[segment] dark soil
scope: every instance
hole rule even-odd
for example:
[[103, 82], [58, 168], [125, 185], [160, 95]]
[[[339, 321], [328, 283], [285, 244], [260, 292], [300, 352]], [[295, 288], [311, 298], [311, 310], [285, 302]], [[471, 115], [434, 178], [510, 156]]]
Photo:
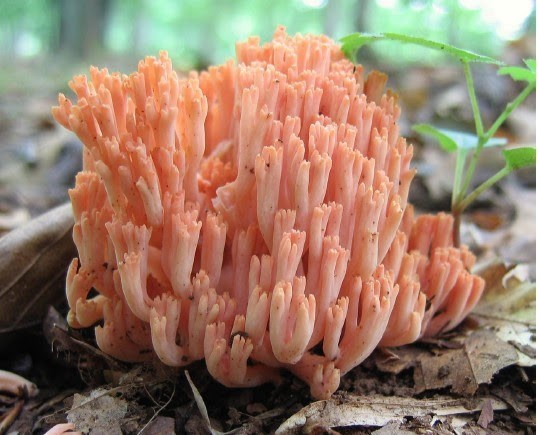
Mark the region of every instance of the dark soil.
[[[119, 365], [111, 366], [98, 355], [75, 350], [60, 350], [47, 342], [42, 332], [37, 329], [19, 336], [9, 357], [0, 360], [0, 368], [20, 373], [39, 385], [40, 391], [38, 396], [26, 402], [19, 416], [10, 428], [11, 432], [41, 434], [55, 424], [66, 422], [67, 411], [72, 408], [74, 393], [86, 393], [100, 386], [113, 389], [109, 395], [128, 401], [128, 412], [120, 423], [122, 432], [128, 434], [139, 433], [145, 427], [144, 433], [157, 433], [165, 427], [178, 433], [209, 433], [194, 401], [192, 390], [186, 380], [182, 370], [172, 370], [159, 365]], [[506, 410], [494, 412], [485, 432], [481, 417], [485, 410], [470, 415], [463, 433], [492, 433], [531, 434], [535, 432], [535, 368], [507, 367], [494, 376], [492, 384], [482, 384], [473, 396], [463, 396], [452, 393], [448, 388], [415, 393], [412, 368], [397, 375], [380, 371], [375, 365], [375, 354], [344, 377], [334, 399], [343, 403], [349, 395], [367, 396], [376, 395], [391, 397], [430, 399], [440, 396], [467, 400], [469, 404], [477, 398], [493, 396], [509, 404]], [[203, 363], [196, 363], [187, 368], [206, 405], [213, 429], [244, 434], [270, 433], [275, 431], [281, 423], [312, 401], [308, 387], [291, 375], [283, 374], [283, 381], [279, 386], [269, 385], [247, 389], [228, 389], [211, 379]], [[405, 430], [414, 433], [457, 433], [450, 423], [450, 418], [431, 422], [432, 416], [426, 418], [409, 416], [390, 433], [400, 433]], [[319, 426], [310, 429], [311, 433], [337, 433], [368, 434], [377, 431], [378, 427], [356, 426], [328, 428]], [[129, 379], [121, 384], [116, 383], [120, 375], [126, 375]], [[156, 431], [145, 425], [151, 420]], [[434, 345], [416, 344], [420, 346], [433, 349]], [[7, 411], [9, 403], [0, 410]]]

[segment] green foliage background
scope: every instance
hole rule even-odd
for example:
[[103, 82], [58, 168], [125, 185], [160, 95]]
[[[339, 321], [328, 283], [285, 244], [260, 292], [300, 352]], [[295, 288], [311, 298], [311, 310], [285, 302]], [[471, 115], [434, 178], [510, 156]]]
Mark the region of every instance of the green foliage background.
[[[177, 67], [188, 69], [222, 62], [233, 55], [234, 43], [252, 34], [258, 35], [264, 40], [269, 39], [277, 24], [284, 24], [290, 33], [301, 32], [325, 33], [337, 39], [352, 32], [395, 32], [419, 36], [448, 43], [494, 57], [499, 57], [506, 42], [499, 36], [495, 27], [483, 17], [483, 10], [467, 8], [461, 0], [393, 0], [389, 2], [374, 0], [79, 0], [0, 0], [0, 58], [27, 58], [56, 55], [92, 60], [102, 58], [105, 54], [137, 58], [164, 49], [169, 51]], [[380, 43], [366, 53], [390, 64], [403, 64], [417, 61], [427, 64], [434, 64], [444, 59], [442, 53], [427, 51], [419, 48]], [[534, 32], [535, 8], [526, 21], [525, 31]]]

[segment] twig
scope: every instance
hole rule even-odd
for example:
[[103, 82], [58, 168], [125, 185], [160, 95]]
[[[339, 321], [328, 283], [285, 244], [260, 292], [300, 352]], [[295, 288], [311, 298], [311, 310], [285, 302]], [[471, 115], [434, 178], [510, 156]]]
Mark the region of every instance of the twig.
[[[142, 428], [138, 433], [138, 435], [142, 434], [143, 432], [152, 422], [159, 414], [162, 410], [166, 408], [172, 400], [175, 394], [176, 386], [175, 382], [174, 384], [173, 382], [173, 390], [171, 395], [167, 402], [162, 405]], [[151, 399], [154, 400], [151, 396], [150, 394]]]
[[9, 428], [15, 420], [20, 414], [22, 410], [24, 403], [24, 399], [21, 399], [2, 417], [0, 424], [0, 435], [6, 433]]

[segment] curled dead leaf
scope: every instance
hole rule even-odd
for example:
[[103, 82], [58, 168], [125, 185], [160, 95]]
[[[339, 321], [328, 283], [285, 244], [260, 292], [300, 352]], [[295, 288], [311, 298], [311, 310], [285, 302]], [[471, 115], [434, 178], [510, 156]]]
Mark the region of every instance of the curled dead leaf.
[[94, 386], [99, 385], [106, 379], [109, 372], [116, 373], [122, 373], [127, 368], [119, 361], [114, 359], [83, 339], [79, 332], [69, 328], [65, 319], [54, 307], [50, 306], [43, 321], [43, 333], [45, 338], [58, 361], [67, 366], [77, 368], [86, 383]]
[[499, 399], [487, 397], [477, 398], [470, 403], [466, 400], [447, 397], [437, 397], [430, 399], [417, 399], [409, 397], [364, 396], [346, 395], [344, 400], [336, 398], [315, 402], [303, 408], [287, 420], [276, 430], [276, 434], [307, 433], [308, 429], [315, 426], [321, 426], [330, 428], [356, 426], [384, 426], [391, 422], [403, 422], [405, 418], [412, 417], [416, 418], [428, 416], [439, 417], [480, 412], [486, 404], [494, 410], [502, 410], [507, 408], [506, 404]]
[[530, 325], [535, 325], [536, 313], [536, 302], [535, 298], [536, 284], [527, 279], [527, 272], [523, 265], [517, 266], [507, 266], [502, 263], [497, 263], [489, 266], [479, 273], [486, 281], [485, 292], [482, 299], [474, 310], [474, 314], [490, 319], [494, 319]]
[[70, 260], [76, 256], [76, 249], [71, 236], [73, 218], [70, 204], [65, 204], [46, 213], [0, 238], [0, 351], [2, 347], [2, 340], [7, 334], [39, 323], [45, 314], [48, 306], [64, 298], [64, 282], [66, 270]]

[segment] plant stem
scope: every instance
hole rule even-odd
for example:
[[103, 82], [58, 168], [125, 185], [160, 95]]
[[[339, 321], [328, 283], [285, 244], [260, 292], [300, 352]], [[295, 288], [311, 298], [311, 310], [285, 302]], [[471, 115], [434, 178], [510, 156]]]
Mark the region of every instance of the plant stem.
[[455, 209], [459, 214], [463, 212], [478, 196], [490, 187], [509, 174], [512, 170], [506, 166], [503, 168], [490, 178], [484, 182], [480, 185], [461, 201], [456, 204]]
[[513, 111], [517, 107], [524, 101], [535, 88], [535, 83], [529, 83], [519, 95], [512, 102], [508, 103], [506, 107], [502, 113], [493, 124], [486, 133], [485, 137], [487, 141], [494, 135], [500, 126], [504, 123], [507, 118]]
[[466, 80], [468, 92], [470, 100], [475, 123], [476, 133], [478, 137], [478, 143], [476, 148], [473, 152], [469, 165], [467, 169], [459, 196], [455, 201], [457, 203], [466, 194], [473, 176], [479, 155], [486, 142], [485, 137], [482, 120], [476, 95], [476, 94], [469, 62], [463, 62], [464, 72]]
[[511, 172], [513, 171], [506, 166], [480, 185], [462, 200], [463, 192], [460, 192], [457, 198], [452, 203], [452, 213], [454, 220], [453, 235], [454, 247], [460, 247], [460, 229], [462, 214], [467, 207], [482, 193]]
[[460, 248], [460, 236], [461, 216], [461, 212], [457, 210], [453, 209], [452, 211], [452, 215], [454, 219], [453, 232], [453, 239], [454, 247], [458, 248], [459, 246]]
[[[478, 143], [476, 148], [474, 151], [469, 164], [461, 191], [461, 197], [465, 195], [470, 185], [477, 163], [480, 154], [484, 146], [496, 132], [500, 126], [504, 123], [507, 118], [529, 95], [535, 88], [535, 83], [529, 83], [524, 89], [512, 102], [508, 103], [506, 107], [486, 133], [482, 133], [482, 128], [481, 119], [477, 120], [476, 117], [476, 131], [479, 127], [477, 126], [481, 124], [481, 135], [478, 131]], [[473, 83], [468, 83], [470, 98], [472, 101], [472, 94], [475, 95], [471, 90], [473, 90]], [[471, 75], [467, 75], [467, 80], [471, 80]], [[476, 115], [474, 111], [474, 116], [481, 116], [478, 114]], [[474, 108], [473, 102], [472, 107]]]
[[473, 113], [475, 124], [476, 130], [476, 134], [479, 138], [484, 135], [483, 125], [475, 91], [475, 89], [473, 81], [473, 77], [471, 73], [470, 64], [467, 62], [463, 62], [464, 71], [466, 79], [469, 96]]
[[474, 174], [477, 164], [480, 153], [486, 143], [485, 139], [482, 136], [478, 138], [478, 143], [476, 147], [473, 151], [464, 179], [464, 182], [460, 191], [460, 196], [462, 199], [467, 192]]
[[467, 155], [467, 150], [460, 148], [457, 151], [456, 165], [453, 188], [451, 206], [452, 210], [454, 209], [456, 204], [461, 201], [462, 197], [460, 189], [462, 181], [462, 177]]

